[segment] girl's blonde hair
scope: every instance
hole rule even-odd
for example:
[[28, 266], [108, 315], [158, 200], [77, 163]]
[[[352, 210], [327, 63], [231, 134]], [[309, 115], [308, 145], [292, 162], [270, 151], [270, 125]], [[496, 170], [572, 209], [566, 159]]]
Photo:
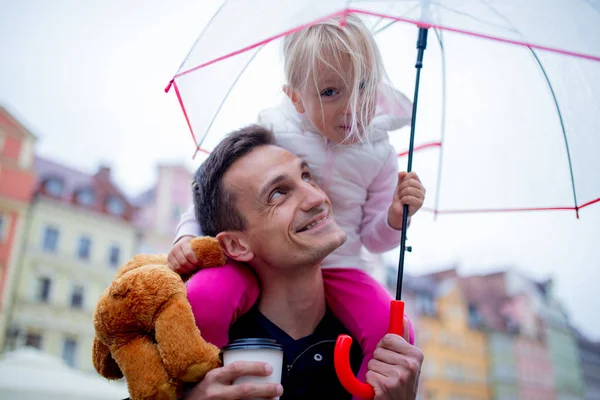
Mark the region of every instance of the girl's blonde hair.
[[[344, 84], [350, 93], [348, 106], [351, 111], [351, 131], [348, 141], [365, 140], [366, 128], [375, 111], [377, 92], [382, 86], [382, 82], [389, 83], [379, 50], [371, 33], [359, 17], [350, 14], [321, 22], [293, 33], [284, 38], [283, 49], [286, 82], [295, 90], [303, 90], [312, 84], [319, 91], [317, 78], [319, 65], [324, 65], [337, 72], [344, 80]], [[357, 128], [360, 123], [364, 131], [359, 133]], [[346, 80], [342, 71], [349, 73]]]

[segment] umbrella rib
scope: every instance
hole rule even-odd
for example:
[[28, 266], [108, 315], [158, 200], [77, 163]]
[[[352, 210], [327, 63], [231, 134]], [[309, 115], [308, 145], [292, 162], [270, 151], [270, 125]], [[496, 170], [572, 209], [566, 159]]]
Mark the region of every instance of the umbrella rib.
[[228, 2], [228, 0], [224, 0], [222, 4], [219, 6], [218, 10], [214, 13], [209, 22], [205, 25], [200, 33], [197, 37], [194, 43], [191, 47], [188, 53], [181, 64], [180, 65], [177, 71], [177, 73], [179, 73], [189, 58], [192, 52], [196, 46], [201, 37], [203, 36], [205, 32], [211, 25], [216, 17], [221, 11]]
[[586, 3], [597, 12], [600, 13], [600, 8], [598, 8], [589, 0], [582, 0]]
[[[435, 205], [436, 210], [439, 208], [440, 194], [442, 175], [442, 170], [445, 133], [446, 111], [446, 67], [445, 50], [442, 37], [442, 32], [437, 29], [434, 29], [438, 43], [440, 47], [441, 55], [442, 90], [442, 107], [441, 124], [440, 149], [438, 161], [438, 169], [436, 186]], [[434, 220], [437, 214], [438, 213], [434, 214]]]
[[[397, 20], [393, 20], [388, 23], [382, 27], [376, 30], [373, 34], [376, 35], [382, 32], [394, 24], [398, 22]], [[413, 7], [401, 16], [406, 16], [411, 13], [415, 10], [420, 7], [420, 4], [417, 4], [417, 5]], [[381, 17], [380, 21], [381, 21], [386, 18], [385, 17]]]
[[205, 133], [200, 141], [197, 145], [198, 149], [200, 149], [200, 147], [203, 143], [216, 119], [219, 115], [223, 106], [239, 80], [250, 64], [255, 58], [258, 54], [266, 45], [261, 45], [256, 51], [240, 71], [233, 82], [225, 95], [220, 103], [209, 124], [205, 132]]
[[[568, 140], [562, 114], [554, 89], [547, 73], [542, 63], [534, 49], [530, 46], [526, 46], [531, 52], [535, 59], [544, 77], [552, 96], [553, 100], [559, 119], [563, 136], [565, 143], [565, 147], [567, 154], [570, 176], [574, 202], [574, 209], [576, 213], [576, 217], [579, 218], [579, 209], [576, 192], [574, 175], [573, 171], [572, 162]], [[521, 38], [524, 39], [522, 33], [501, 13], [494, 7], [485, 0], [478, 0], [483, 4], [489, 8], [494, 13], [508, 23]]]
[[[415, 25], [421, 27], [434, 28], [488, 40], [520, 46], [526, 47], [530, 47], [555, 53], [589, 60], [593, 61], [600, 62], [600, 56], [591, 54], [568, 50], [557, 47], [553, 47], [516, 40], [473, 31], [435, 24], [428, 23], [418, 20], [391, 15], [387, 15], [377, 12], [360, 9], [349, 9], [344, 12], [376, 16], [384, 16], [390, 19]], [[191, 72], [191, 70], [186, 72], [184, 73]]]
[[571, 154], [563, 118], [556, 94], [549, 78], [546, 71], [536, 53], [533, 48], [529, 48], [535, 59], [539, 67], [543, 74], [547, 84], [552, 96], [554, 104], [556, 108], [560, 123], [561, 129], [565, 143], [565, 147], [568, 161], [570, 176], [571, 183], [576, 214], [577, 218], [579, 218], [579, 209], [577, 199], [573, 169], [572, 164]]
[[517, 33], [512, 25], [508, 28], [507, 27], [488, 22], [482, 19], [476, 17], [467, 13], [452, 9], [441, 5], [440, 3], [436, 2], [439, 8], [458, 15], [464, 16], [478, 22], [501, 29], [506, 30], [510, 32]]
[[[382, 28], [378, 28], [378, 27], [383, 20], [386, 19], [384, 16], [380, 16], [376, 23], [374, 24], [372, 28], [373, 34], [374, 36], [378, 34], [380, 32], [386, 29], [391, 25], [397, 21], [393, 21], [387, 24], [383, 27]], [[393, 7], [394, 3], [391, 3], [386, 12], [386, 15]], [[419, 4], [418, 4], [408, 11], [410, 12], [419, 7]]]

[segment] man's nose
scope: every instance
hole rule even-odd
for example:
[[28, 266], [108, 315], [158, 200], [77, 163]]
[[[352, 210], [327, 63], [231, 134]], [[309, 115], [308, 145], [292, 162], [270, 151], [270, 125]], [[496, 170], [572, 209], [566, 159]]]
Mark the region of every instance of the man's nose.
[[324, 192], [317, 187], [307, 183], [303, 185], [302, 194], [302, 208], [304, 211], [308, 211], [316, 207], [320, 207], [325, 203], [327, 198]]

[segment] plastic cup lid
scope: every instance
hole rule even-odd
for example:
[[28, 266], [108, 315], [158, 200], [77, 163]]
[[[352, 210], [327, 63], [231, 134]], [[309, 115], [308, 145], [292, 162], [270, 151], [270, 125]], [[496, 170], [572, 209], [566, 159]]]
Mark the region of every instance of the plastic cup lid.
[[238, 339], [227, 345], [222, 348], [222, 351], [232, 350], [251, 349], [267, 349], [278, 350], [283, 351], [283, 347], [274, 340], [273, 339], [259, 338], [246, 338], [242, 339]]

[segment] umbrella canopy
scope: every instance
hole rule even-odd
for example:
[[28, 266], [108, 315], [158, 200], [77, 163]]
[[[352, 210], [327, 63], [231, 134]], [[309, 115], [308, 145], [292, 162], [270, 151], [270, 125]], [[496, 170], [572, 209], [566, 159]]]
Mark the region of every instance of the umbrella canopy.
[[[600, 27], [600, 4], [598, 0], [504, 1], [482, 0], [397, 1], [283, 0], [227, 0], [201, 34], [169, 86], [174, 88], [193, 135], [195, 148], [209, 152], [227, 132], [256, 121], [257, 112], [282, 102], [283, 66], [280, 53], [281, 38], [291, 32], [326, 18], [353, 14], [361, 16], [375, 35], [389, 75], [395, 86], [412, 99], [417, 26], [430, 27], [429, 44], [425, 53], [419, 99], [413, 168], [420, 176], [428, 192], [424, 209], [436, 213], [550, 210], [570, 210], [577, 216], [580, 209], [600, 201], [600, 156]], [[405, 128], [390, 133], [391, 141], [398, 150], [400, 166], [404, 169], [409, 129]]]
[[70, 368], [61, 360], [34, 348], [24, 347], [9, 353], [5, 353], [0, 360], [0, 398], [17, 400], [21, 399], [34, 400], [114, 400], [128, 397], [127, 386], [120, 382], [110, 382], [95, 374], [83, 372]]

